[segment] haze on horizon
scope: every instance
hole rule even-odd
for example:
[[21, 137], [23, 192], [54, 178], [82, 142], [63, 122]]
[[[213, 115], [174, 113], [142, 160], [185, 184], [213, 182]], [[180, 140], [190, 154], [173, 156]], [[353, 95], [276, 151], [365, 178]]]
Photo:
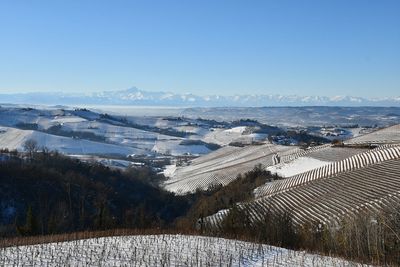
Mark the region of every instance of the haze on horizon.
[[226, 95], [245, 94], [320, 95], [328, 96], [345, 95], [368, 97], [398, 96], [400, 91], [400, 2], [395, 0], [371, 1], [250, 1], [204, 1], [67, 1], [1, 1], [0, 6], [0, 61], [0, 93], [45, 91], [82, 92], [94, 92], [126, 89], [134, 86], [147, 91], [168, 91], [176, 93], [191, 93], [199, 95], [214, 94]]

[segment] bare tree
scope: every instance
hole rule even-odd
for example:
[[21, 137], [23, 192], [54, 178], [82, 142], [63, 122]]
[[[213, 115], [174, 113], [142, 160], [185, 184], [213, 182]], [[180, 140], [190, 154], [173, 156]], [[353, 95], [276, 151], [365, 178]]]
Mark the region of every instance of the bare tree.
[[33, 155], [33, 154], [39, 149], [37, 141], [32, 139], [28, 139], [24, 144], [23, 146], [25, 151], [26, 151], [32, 159]]

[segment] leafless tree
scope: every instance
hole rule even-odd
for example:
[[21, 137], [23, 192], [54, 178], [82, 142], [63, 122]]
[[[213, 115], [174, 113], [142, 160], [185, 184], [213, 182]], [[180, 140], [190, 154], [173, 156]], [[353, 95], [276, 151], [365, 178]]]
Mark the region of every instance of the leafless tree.
[[27, 139], [29, 140], [25, 141], [24, 146], [23, 144], [24, 149], [29, 155], [32, 159], [34, 153], [39, 149], [37, 141], [33, 139]]

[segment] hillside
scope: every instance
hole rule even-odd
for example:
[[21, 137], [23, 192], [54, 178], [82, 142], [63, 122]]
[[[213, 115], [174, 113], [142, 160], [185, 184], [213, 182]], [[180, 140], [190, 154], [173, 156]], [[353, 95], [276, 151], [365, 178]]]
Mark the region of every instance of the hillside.
[[395, 144], [400, 143], [400, 124], [374, 131], [368, 134], [353, 138], [348, 140], [344, 142], [346, 145], [367, 145], [372, 144], [370, 145], [379, 144], [379, 145], [386, 144]]
[[328, 165], [335, 162], [363, 152], [369, 149], [359, 148], [335, 147], [329, 144], [302, 149], [295, 146], [284, 146], [272, 144], [265, 144], [263, 145], [253, 145], [242, 147], [237, 147], [227, 146], [209, 154], [195, 159], [190, 162], [188, 166], [169, 166], [164, 173], [169, 178], [164, 184], [166, 190], [182, 194], [192, 192], [198, 189], [206, 189], [210, 186], [220, 184], [225, 185], [234, 180], [237, 176], [253, 169], [256, 165], [260, 165], [267, 170], [274, 174], [284, 177], [294, 175], [314, 169], [318, 167]]
[[125, 171], [115, 170], [92, 162], [86, 163], [55, 153], [40, 152], [35, 154], [29, 159], [23, 159], [18, 155], [4, 153], [6, 159], [0, 162], [0, 236], [39, 235], [72, 232], [76, 231], [108, 229], [127, 227], [135, 228], [166, 227], [170, 226], [178, 216], [183, 216], [190, 205], [187, 200], [166, 192], [154, 186], [163, 178], [147, 168], [129, 168]]
[[[281, 214], [289, 211], [294, 223], [301, 225], [318, 222], [326, 224], [338, 224], [343, 219], [364, 212], [375, 212], [392, 206], [399, 201], [400, 191], [400, 144], [387, 147], [382, 147], [357, 154], [335, 162], [280, 180], [266, 183], [254, 190], [254, 200], [238, 205], [250, 209], [249, 215], [252, 221], [257, 221], [269, 212]], [[230, 211], [226, 210], [206, 218], [210, 225], [219, 226]]]
[[86, 109], [74, 109], [50, 107], [31, 108], [9, 105], [0, 107], [0, 148], [15, 149], [21, 151], [25, 141], [29, 139], [35, 140], [40, 148], [45, 147], [51, 150], [56, 150], [62, 153], [77, 155], [91, 155], [125, 157], [132, 155], [144, 157], [150, 155], [154, 156], [165, 155], [170, 155], [174, 157], [183, 155], [196, 156], [207, 154], [222, 146], [235, 142], [250, 144], [255, 141], [262, 142], [268, 138], [268, 134], [257, 134], [252, 132], [260, 128], [259, 126], [249, 126], [227, 122], [220, 122], [197, 119], [188, 119], [179, 117], [159, 116], [123, 116], [91, 111]]
[[[254, 222], [261, 220], [269, 213], [282, 214], [289, 212], [292, 220], [296, 225], [312, 224], [318, 222], [326, 224], [339, 224], [344, 218], [351, 218], [360, 213], [379, 212], [398, 203], [400, 194], [400, 136], [399, 125], [396, 125], [348, 140], [344, 146], [323, 145], [304, 150], [296, 149], [273, 154], [272, 163], [264, 169], [287, 178], [265, 183], [254, 190], [254, 199], [248, 202], [239, 203], [239, 207], [243, 209], [249, 209], [250, 220]], [[214, 227], [220, 227], [230, 213], [230, 209], [225, 209], [204, 219], [204, 223]], [[363, 149], [364, 145], [383, 144], [373, 149]]]
[[28, 140], [35, 140], [39, 148], [45, 147], [52, 150], [56, 150], [61, 153], [70, 154], [91, 155], [89, 154], [106, 155], [121, 155], [140, 154], [145, 153], [145, 150], [133, 147], [108, 143], [98, 142], [82, 139], [78, 139], [70, 137], [59, 136], [45, 133], [33, 130], [22, 130], [14, 128], [4, 127], [0, 127], [0, 148], [12, 150], [24, 151], [24, 143]]
[[133, 266], [255, 266], [325, 266], [329, 267], [340, 266], [360, 266], [362, 265], [340, 259], [312, 254], [301, 251], [294, 251], [266, 245], [219, 238], [178, 235], [147, 235], [143, 236], [125, 236], [78, 240], [74, 241], [15, 247], [0, 248], [0, 265], [9, 266], [23, 265], [54, 266]]
[[254, 146], [238, 147], [227, 146], [207, 155], [195, 159], [187, 166], [177, 168], [172, 166], [168, 169], [166, 174], [170, 177], [163, 185], [166, 190], [182, 194], [193, 192], [197, 189], [206, 189], [212, 185], [216, 185], [220, 184], [225, 185], [235, 179], [238, 174], [252, 170], [256, 164], [260, 164], [265, 167], [269, 166], [273, 164], [273, 156], [278, 152], [284, 152], [292, 149], [291, 147], [268, 144]]

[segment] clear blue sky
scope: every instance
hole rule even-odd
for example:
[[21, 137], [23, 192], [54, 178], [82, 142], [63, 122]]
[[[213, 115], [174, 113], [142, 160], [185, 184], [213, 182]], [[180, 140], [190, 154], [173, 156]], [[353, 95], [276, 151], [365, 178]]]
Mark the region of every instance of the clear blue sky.
[[374, 0], [325, 0], [259, 1], [253, 0], [147, 1], [87, 1], [39, 1], [1, 0], [0, 8], [0, 92], [56, 91], [75, 92], [87, 92], [125, 89], [133, 86], [150, 91], [165, 90], [178, 93], [191, 92], [197, 94], [247, 94], [348, 95], [373, 97], [400, 95], [400, 0]]

